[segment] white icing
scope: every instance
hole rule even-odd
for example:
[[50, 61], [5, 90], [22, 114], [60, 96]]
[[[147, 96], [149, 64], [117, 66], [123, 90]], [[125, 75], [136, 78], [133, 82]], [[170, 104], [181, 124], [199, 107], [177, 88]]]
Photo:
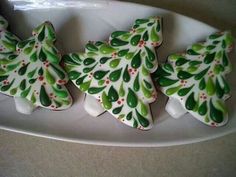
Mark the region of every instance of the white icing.
[[[122, 35], [115, 37], [110, 36], [108, 43], [99, 41], [103, 44], [97, 45], [98, 50], [91, 52], [91, 50], [86, 47], [85, 53], [80, 53], [74, 54], [83, 61], [76, 61], [79, 65], [69, 62], [65, 62], [68, 66], [68, 72], [74, 72], [83, 73], [78, 77], [83, 78], [82, 85], [79, 81], [77, 84], [78, 78], [73, 78], [72, 80], [76, 86], [87, 94], [89, 94], [95, 98], [91, 101], [85, 100], [86, 102], [84, 107], [91, 115], [96, 116], [103, 112], [102, 106], [111, 114], [123, 123], [129, 126], [144, 130], [152, 129], [153, 122], [149, 104], [155, 101], [157, 93], [156, 92], [155, 87], [150, 76], [157, 68], [158, 64], [156, 57], [155, 48], [160, 45], [162, 41], [161, 26], [161, 18], [155, 17], [148, 19], [148, 23], [142, 23], [136, 28], [132, 28], [122, 39]], [[109, 101], [111, 105], [107, 106], [104, 99], [112, 87], [120, 95], [116, 101]], [[127, 100], [128, 100], [128, 93], [135, 92], [137, 103], [134, 107], [130, 106]], [[95, 79], [94, 74], [98, 71], [108, 71], [101, 79]], [[120, 70], [120, 73], [116, 80], [109, 79], [111, 73]], [[154, 54], [152, 61], [148, 61], [152, 64], [147, 64], [148, 53], [146, 47]], [[140, 66], [136, 67], [132, 66], [132, 61], [135, 63], [134, 56], [140, 57]], [[100, 88], [104, 86], [103, 90], [96, 93], [88, 90], [91, 88]], [[96, 61], [89, 64], [84, 64], [85, 58], [91, 58]], [[123, 41], [127, 44], [112, 44], [114, 39]], [[133, 89], [136, 77], [139, 85], [137, 90], [133, 91]], [[135, 37], [140, 36], [138, 44], [133, 44]], [[103, 63], [99, 61], [104, 57], [108, 57], [110, 59]], [[123, 78], [126, 71], [130, 78], [125, 81]], [[119, 56], [119, 52], [127, 50], [128, 48], [127, 54]], [[148, 36], [145, 41], [141, 38], [145, 32]], [[141, 118], [137, 118], [138, 113], [140, 116], [143, 110], [143, 116], [144, 122]], [[69, 54], [66, 58], [71, 58], [71, 61], [73, 61], [73, 54]], [[112, 61], [119, 61], [117, 65], [112, 66]], [[91, 71], [84, 72], [84, 68], [92, 68]], [[115, 112], [116, 108], [121, 108], [121, 112]], [[126, 118], [127, 114], [131, 115], [129, 119]], [[158, 23], [160, 30], [156, 31]], [[96, 42], [89, 42], [93, 45], [96, 45]], [[86, 84], [89, 84], [89, 88], [85, 88]], [[132, 100], [132, 96], [130, 96], [129, 100]], [[144, 85], [148, 82], [149, 86]], [[97, 100], [99, 100], [100, 104], [99, 106]], [[94, 110], [96, 106], [98, 110]], [[156, 38], [152, 37], [156, 35]]]
[[104, 108], [102, 106], [98, 101], [97, 99], [92, 96], [88, 95], [86, 95], [84, 102], [84, 108], [87, 112], [89, 114], [94, 117], [96, 117], [103, 113], [104, 112], [105, 112]]
[[34, 110], [34, 109], [37, 107], [33, 105], [35, 104], [31, 104], [33, 103], [27, 100], [27, 99], [19, 97], [14, 97], [14, 98], [16, 109], [19, 113], [26, 114], [31, 114]]
[[[194, 93], [195, 100], [199, 99], [199, 106], [205, 101], [209, 104], [211, 99], [214, 104], [219, 99], [216, 94], [212, 95], [208, 94], [206, 89], [200, 90], [199, 87], [199, 80], [194, 79], [194, 77], [189, 78], [185, 80], [183, 78], [183, 84], [177, 75], [177, 67], [179, 67], [175, 65], [175, 59], [174, 55], [179, 55], [191, 61], [201, 61], [200, 65], [195, 65], [199, 68], [192, 73], [194, 74], [198, 73], [209, 67], [208, 71], [204, 76], [206, 84], [210, 77], [215, 83], [215, 79], [217, 78], [221, 87], [224, 88], [224, 84], [223, 79], [231, 70], [231, 65], [229, 60], [229, 65], [224, 67], [224, 71], [222, 71], [218, 74], [214, 74], [214, 68], [217, 62], [222, 65], [222, 55], [219, 57], [215, 56], [214, 61], [210, 64], [204, 63], [204, 59], [208, 51], [206, 51], [206, 47], [212, 45], [212, 39], [207, 38], [206, 42], [202, 43], [198, 43], [188, 47], [187, 49], [191, 49], [195, 45], [202, 45], [203, 47], [202, 49], [198, 49], [199, 55], [192, 55], [187, 53], [170, 55], [168, 58], [168, 63], [171, 64], [174, 69], [174, 73], [167, 78], [174, 80], [179, 80], [179, 81], [167, 87], [162, 87], [161, 89], [164, 94], [168, 89], [180, 86], [184, 88], [192, 87], [191, 91], [187, 95], [183, 96], [178, 95], [178, 91], [170, 95], [165, 94], [170, 97], [165, 109], [172, 117], [177, 118], [185, 113], [184, 111], [191, 114], [197, 119], [206, 124], [212, 126], [212, 122], [214, 126], [221, 126], [227, 123], [228, 119], [228, 112], [224, 113], [224, 120], [221, 122], [216, 124], [211, 119], [206, 122], [205, 118], [208, 113], [204, 115], [199, 115], [198, 111], [192, 110], [187, 110], [185, 107], [186, 101], [190, 93]], [[217, 56], [218, 52], [226, 52], [226, 54], [232, 50], [231, 46], [226, 46], [226, 49], [222, 48], [222, 42], [219, 43], [214, 45], [216, 47], [211, 50], [211, 53], [215, 52]], [[217, 40], [221, 41], [226, 38], [226, 37], [230, 33], [226, 31], [227, 32], [223, 32], [221, 37], [217, 38]], [[189, 66], [189, 61], [181, 66], [185, 72]], [[222, 101], [227, 99], [231, 95], [227, 94], [223, 94], [225, 95], [221, 98]], [[214, 76], [209, 75], [210, 70]]]
[[[0, 82], [0, 87], [3, 87], [4, 85], [11, 84], [7, 90], [1, 90], [0, 92], [10, 96], [16, 97], [15, 102], [17, 111], [24, 114], [29, 114], [33, 111], [35, 107], [39, 106], [54, 110], [61, 110], [66, 109], [70, 107], [72, 103], [72, 99], [64, 85], [67, 83], [68, 79], [66, 74], [63, 70], [58, 64], [61, 58], [61, 57], [54, 45], [55, 37], [54, 31], [52, 26], [50, 23], [46, 22], [42, 24], [38, 27], [33, 30], [33, 36], [28, 39], [24, 41], [20, 41], [17, 37], [13, 35], [5, 29], [7, 27], [7, 23], [0, 15], [0, 20], [5, 22], [5, 26], [0, 24], [0, 60], [4, 60], [10, 55], [16, 55], [16, 58], [9, 63], [4, 64], [0, 63], [0, 68], [7, 68], [6, 64], [7, 65], [18, 65], [14, 70], [6, 70], [6, 74], [8, 77]], [[44, 91], [50, 99], [51, 103], [43, 104], [40, 98], [42, 88], [44, 88]], [[10, 44], [9, 36], [13, 39], [19, 43], [15, 44], [13, 41], [11, 45], [16, 45], [16, 49], [12, 47], [5, 47], [3, 42], [6, 41]], [[43, 50], [46, 57], [45, 61], [41, 61], [39, 55]], [[55, 92], [63, 92], [68, 96], [61, 97]], [[23, 74], [19, 74], [19, 70], [26, 66], [26, 70]], [[64, 73], [65, 77], [60, 78], [58, 73], [58, 69], [62, 73]], [[38, 34], [44, 34], [44, 38], [39, 41]], [[37, 59], [32, 60], [31, 58], [34, 53], [36, 58]], [[21, 42], [25, 42], [24, 47], [20, 47]], [[20, 88], [20, 84], [25, 85], [24, 88]], [[25, 96], [22, 96], [23, 92], [26, 92]], [[29, 47], [31, 51], [26, 52]], [[48, 79], [50, 74], [51, 81]], [[27, 99], [21, 98], [21, 99], [18, 97], [24, 97]], [[30, 80], [34, 80], [33, 82], [29, 82]], [[40, 69], [42, 74], [39, 74]], [[49, 53], [47, 55], [46, 51]], [[54, 69], [56, 67], [57, 71]], [[31, 73], [31, 76], [28, 75]], [[25, 91], [30, 90], [27, 92]]]
[[173, 98], [169, 98], [169, 99], [166, 105], [165, 109], [173, 118], [177, 119], [184, 115], [187, 111], [186, 110], [177, 99]]

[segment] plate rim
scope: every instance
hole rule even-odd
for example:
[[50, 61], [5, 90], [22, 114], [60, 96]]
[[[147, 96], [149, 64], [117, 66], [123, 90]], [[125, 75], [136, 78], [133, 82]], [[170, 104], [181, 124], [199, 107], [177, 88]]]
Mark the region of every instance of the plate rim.
[[[31, 130], [27, 130], [16, 128], [12, 128], [8, 126], [0, 125], [0, 129], [6, 131], [8, 131], [18, 133], [25, 135], [29, 135], [31, 136], [45, 138], [60, 141], [73, 143], [77, 143], [91, 145], [107, 146], [120, 147], [163, 147], [176, 146], [190, 144], [211, 140], [222, 137], [229, 134], [236, 132], [236, 128], [234, 129], [226, 130], [226, 131], [215, 134], [209, 136], [190, 139], [170, 141], [164, 142], [163, 141], [159, 142], [146, 142], [148, 143], [142, 142], [125, 142], [115, 141], [97, 140], [78, 138], [80, 139], [61, 136], [40, 132], [35, 132]], [[165, 10], [166, 12], [170, 12], [195, 21], [201, 23], [217, 30], [221, 30], [213, 26], [212, 26], [197, 19], [191, 18], [193, 17], [185, 16], [184, 14], [178, 13], [174, 11], [158, 7], [154, 7], [149, 5], [145, 5], [140, 3], [127, 2], [111, 0], [112, 1], [104, 1], [108, 2], [108, 6], [111, 4], [117, 3], [118, 4], [131, 5], [147, 8], [152, 8], [161, 10]]]

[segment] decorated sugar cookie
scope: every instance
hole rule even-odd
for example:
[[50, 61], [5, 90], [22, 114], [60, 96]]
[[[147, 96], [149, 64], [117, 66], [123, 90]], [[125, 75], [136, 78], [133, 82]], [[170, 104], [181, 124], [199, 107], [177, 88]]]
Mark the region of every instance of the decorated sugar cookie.
[[[2, 59], [4, 59], [10, 57], [16, 50], [16, 45], [19, 41], [19, 39], [14, 35], [6, 30], [8, 26], [8, 22], [1, 16], [0, 17], [0, 61], [2, 64]], [[1, 101], [9, 98], [9, 96], [2, 94], [0, 94], [0, 99]], [[0, 66], [0, 74], [1, 74], [3, 70], [2, 70]]]
[[225, 101], [229, 96], [230, 88], [224, 76], [231, 71], [231, 65], [227, 54], [232, 50], [233, 42], [233, 38], [230, 33], [226, 31], [227, 32], [220, 32], [210, 35], [204, 43], [198, 43], [194, 44], [187, 49], [186, 53], [173, 54], [168, 57], [168, 62], [160, 67], [155, 74], [158, 79], [157, 81], [161, 87], [163, 93], [170, 97], [166, 107], [166, 109], [173, 117], [177, 118], [187, 112], [191, 113], [196, 118], [202, 122], [210, 126], [221, 126], [228, 122], [228, 114]]
[[0, 42], [0, 92], [15, 98], [16, 108], [20, 113], [30, 114], [34, 108], [38, 106], [54, 110], [62, 110], [70, 107], [72, 103], [71, 97], [68, 91], [64, 85], [66, 84], [68, 80], [67, 75], [59, 65], [60, 59], [60, 55], [54, 45], [56, 39], [54, 29], [50, 23], [46, 22], [33, 30], [33, 36], [23, 41], [17, 43], [18, 39], [6, 30], [6, 26], [8, 26], [1, 22], [6, 22], [2, 17], [0, 21], [1, 25]]
[[[85, 47], [85, 53], [74, 53], [64, 56], [65, 68], [69, 75], [69, 77], [78, 88], [89, 95], [97, 99], [99, 103], [106, 110], [122, 122], [132, 127], [145, 130], [150, 129], [153, 123], [149, 104], [155, 101], [157, 94], [150, 75], [152, 73], [157, 69], [157, 61], [155, 51], [155, 47], [159, 46], [162, 42], [161, 23], [161, 19], [157, 17], [146, 19], [137, 19], [133, 27], [130, 31], [116, 31], [111, 34], [108, 42], [96, 41], [98, 42], [89, 42]], [[91, 104], [89, 109], [96, 109], [97, 107], [95, 103]], [[98, 108], [102, 112], [102, 107]]]

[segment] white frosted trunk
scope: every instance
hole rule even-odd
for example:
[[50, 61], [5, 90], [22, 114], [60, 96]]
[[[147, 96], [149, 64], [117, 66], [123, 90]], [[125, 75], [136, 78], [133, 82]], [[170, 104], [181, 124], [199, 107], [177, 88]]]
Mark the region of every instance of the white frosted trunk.
[[165, 109], [173, 118], [177, 119], [184, 115], [187, 111], [186, 111], [178, 100], [174, 98], [169, 98], [169, 99], [166, 105]]
[[16, 109], [19, 113], [26, 114], [31, 114], [35, 108], [36, 107], [32, 104], [33, 103], [27, 100], [28, 99], [18, 97], [14, 97]]
[[103, 113], [104, 112], [105, 112], [104, 108], [102, 106], [98, 101], [98, 100], [93, 97], [94, 96], [86, 95], [84, 102], [84, 108], [87, 112], [89, 114], [94, 117], [96, 117]]

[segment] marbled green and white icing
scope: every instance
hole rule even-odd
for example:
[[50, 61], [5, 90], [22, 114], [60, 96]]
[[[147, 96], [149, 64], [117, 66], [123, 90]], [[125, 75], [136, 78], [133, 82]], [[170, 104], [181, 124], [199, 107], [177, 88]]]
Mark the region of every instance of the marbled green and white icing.
[[149, 104], [156, 100], [156, 96], [157, 94], [150, 75], [152, 73], [156, 70], [158, 65], [155, 51], [155, 47], [160, 45], [162, 41], [161, 24], [161, 19], [157, 17], [146, 19], [137, 19], [133, 27], [130, 31], [116, 31], [111, 34], [108, 42], [99, 41], [95, 42], [90, 42], [84, 47], [86, 48], [85, 53], [73, 53], [63, 56], [66, 70], [69, 75], [69, 77], [80, 90], [95, 97], [102, 105], [105, 109], [122, 122], [132, 127], [145, 130], [150, 129], [153, 123]]
[[64, 85], [68, 80], [67, 74], [62, 69], [59, 64], [61, 57], [54, 45], [56, 39], [54, 30], [52, 26], [48, 21], [33, 30], [33, 36], [26, 40], [22, 41], [6, 30], [7, 23], [1, 16], [0, 21], [1, 25], [0, 40], [0, 92], [18, 98], [22, 98], [28, 101], [35, 106], [38, 106], [54, 110], [62, 110], [70, 107], [72, 103], [71, 97], [68, 91]]
[[[233, 38], [230, 33], [226, 31], [227, 32], [220, 32], [210, 35], [204, 43], [198, 43], [194, 44], [187, 49], [186, 53], [178, 53], [169, 56], [167, 63], [158, 68], [155, 76], [163, 92], [172, 99], [174, 99], [181, 103], [182, 107], [196, 118], [206, 124], [212, 126], [221, 126], [228, 122], [228, 114], [225, 101], [229, 96], [230, 88], [224, 76], [231, 71], [231, 65], [228, 59], [228, 53], [232, 50], [233, 42]], [[170, 104], [173, 106], [167, 108], [171, 114], [181, 112], [177, 105]]]

